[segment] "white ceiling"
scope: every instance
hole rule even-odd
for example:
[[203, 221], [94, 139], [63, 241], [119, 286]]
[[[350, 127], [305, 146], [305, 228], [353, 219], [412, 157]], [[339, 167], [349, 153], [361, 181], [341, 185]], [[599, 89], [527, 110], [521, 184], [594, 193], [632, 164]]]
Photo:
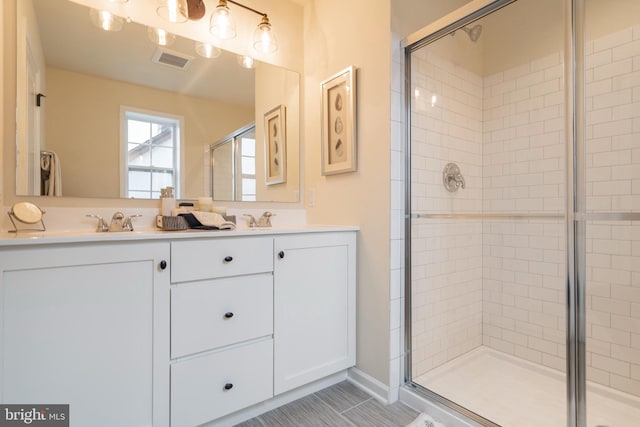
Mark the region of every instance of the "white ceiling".
[[240, 67], [237, 62], [237, 55], [224, 51], [220, 57], [213, 59], [200, 58], [195, 51], [195, 42], [179, 37], [169, 49], [194, 58], [187, 70], [180, 70], [150, 61], [158, 47], [148, 39], [146, 26], [135, 23], [125, 23], [123, 30], [118, 32], [106, 32], [92, 25], [90, 21], [88, 8], [67, 0], [33, 0], [37, 16], [42, 44], [47, 65], [98, 76], [220, 101], [254, 108], [254, 72]]

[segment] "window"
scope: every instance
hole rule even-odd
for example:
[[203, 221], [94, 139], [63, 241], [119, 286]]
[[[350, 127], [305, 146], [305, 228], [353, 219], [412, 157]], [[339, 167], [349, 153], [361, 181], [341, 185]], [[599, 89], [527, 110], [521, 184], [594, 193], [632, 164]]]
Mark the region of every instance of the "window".
[[122, 145], [123, 159], [121, 196], [127, 198], [156, 199], [160, 198], [160, 189], [170, 186], [174, 188], [174, 194], [179, 198], [179, 179], [181, 119], [159, 113], [150, 113], [124, 109], [123, 114], [123, 141]]
[[240, 156], [239, 174], [241, 179], [240, 198], [241, 201], [256, 201], [256, 152], [255, 127], [253, 127], [245, 133], [240, 134], [237, 138], [239, 141], [239, 158]]

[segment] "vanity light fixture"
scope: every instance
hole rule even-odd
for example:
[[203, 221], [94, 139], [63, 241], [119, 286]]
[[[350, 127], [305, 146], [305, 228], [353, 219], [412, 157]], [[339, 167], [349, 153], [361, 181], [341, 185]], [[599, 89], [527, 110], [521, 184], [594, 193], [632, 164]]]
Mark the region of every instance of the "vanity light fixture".
[[253, 45], [256, 50], [263, 53], [274, 53], [278, 48], [277, 39], [273, 30], [267, 14], [242, 4], [234, 0], [219, 0], [218, 5], [212, 14], [210, 20], [210, 33], [221, 40], [227, 40], [235, 37], [237, 33], [234, 20], [228, 5], [230, 3], [261, 16], [261, 20], [254, 33], [253, 40]]
[[205, 58], [216, 58], [221, 55], [221, 50], [217, 47], [212, 44], [203, 42], [196, 42], [195, 51], [201, 56]]
[[163, 29], [159, 28], [147, 27], [147, 34], [150, 40], [160, 46], [164, 46], [166, 47], [172, 45], [175, 41], [176, 37], [174, 34], [170, 33]]
[[256, 29], [254, 33], [254, 38], [253, 45], [256, 50], [263, 53], [272, 53], [276, 51], [278, 47], [277, 44], [277, 40], [275, 34], [272, 29], [272, 27], [266, 14], [262, 18], [260, 23]]
[[226, 40], [234, 38], [237, 35], [235, 21], [227, 4], [227, 0], [219, 0], [218, 4], [210, 18], [210, 25], [209, 30], [212, 35], [221, 40]]
[[90, 9], [90, 19], [93, 25], [105, 31], [120, 31], [123, 27], [124, 19], [105, 10]]
[[159, 0], [159, 5], [156, 10], [157, 14], [165, 20], [171, 23], [183, 23], [187, 21], [189, 17], [188, 7], [187, 0]]

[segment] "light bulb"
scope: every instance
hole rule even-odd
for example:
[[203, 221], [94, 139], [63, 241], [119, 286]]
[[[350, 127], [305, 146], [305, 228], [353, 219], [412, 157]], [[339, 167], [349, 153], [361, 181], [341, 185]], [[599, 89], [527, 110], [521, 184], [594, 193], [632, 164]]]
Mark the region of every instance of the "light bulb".
[[104, 30], [105, 31], [119, 31], [122, 29], [124, 21], [121, 17], [115, 15], [106, 10], [102, 10], [90, 9], [90, 17], [91, 21], [95, 26]]
[[158, 15], [167, 21], [173, 23], [185, 23], [188, 19], [188, 8], [186, 0], [160, 0], [160, 4], [156, 10]]
[[254, 40], [253, 45], [256, 50], [263, 53], [272, 53], [276, 51], [278, 47], [277, 44], [277, 40], [275, 34], [272, 29], [271, 25], [267, 16], [265, 15], [256, 29], [254, 33]]
[[221, 50], [217, 47], [209, 43], [200, 42], [196, 42], [196, 52], [201, 56], [207, 58], [216, 58], [221, 55]]
[[170, 33], [163, 29], [159, 28], [148, 27], [147, 32], [149, 39], [160, 46], [168, 46], [172, 45], [175, 41], [176, 37], [174, 34]]
[[228, 8], [226, 0], [219, 0], [218, 5], [212, 14], [210, 20], [210, 25], [209, 30], [212, 35], [221, 40], [225, 40], [233, 38], [236, 36], [236, 27], [230, 9]]
[[238, 56], [238, 63], [244, 68], [245, 68], [249, 69], [254, 68], [255, 64], [253, 58], [249, 57], [251, 56]]

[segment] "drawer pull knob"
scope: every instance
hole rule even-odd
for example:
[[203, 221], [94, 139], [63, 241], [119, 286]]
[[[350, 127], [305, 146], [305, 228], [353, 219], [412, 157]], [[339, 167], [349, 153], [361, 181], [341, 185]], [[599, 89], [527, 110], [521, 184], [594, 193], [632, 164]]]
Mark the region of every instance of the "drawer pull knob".
[[224, 262], [226, 263], [230, 263], [229, 262], [233, 261], [233, 257], [231, 256], [227, 256], [224, 258]]
[[159, 266], [161, 270], [165, 270], [167, 266], [167, 261], [165, 260], [161, 260], [159, 264]]
[[228, 319], [232, 318], [234, 315], [234, 313], [232, 312], [228, 312], [224, 314], [224, 317]]
[[233, 384], [231, 383], [226, 383], [224, 386], [224, 390], [228, 390], [227, 391], [232, 389], [233, 388]]
[[278, 256], [281, 260], [282, 259], [286, 256], [285, 255], [284, 251], [280, 251], [278, 254]]

